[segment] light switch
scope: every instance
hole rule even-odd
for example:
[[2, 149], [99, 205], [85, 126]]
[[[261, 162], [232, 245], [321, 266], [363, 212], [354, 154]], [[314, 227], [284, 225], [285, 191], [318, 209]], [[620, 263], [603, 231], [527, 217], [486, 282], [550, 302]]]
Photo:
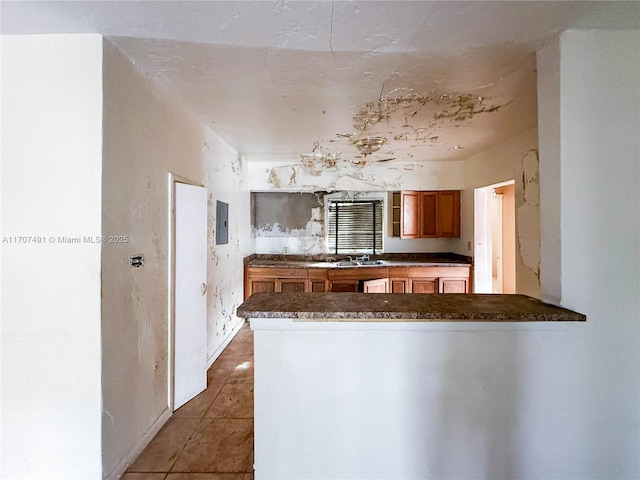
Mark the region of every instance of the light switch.
[[137, 254], [129, 256], [129, 260], [130, 266], [138, 268], [143, 266], [144, 264], [144, 258], [143, 254]]

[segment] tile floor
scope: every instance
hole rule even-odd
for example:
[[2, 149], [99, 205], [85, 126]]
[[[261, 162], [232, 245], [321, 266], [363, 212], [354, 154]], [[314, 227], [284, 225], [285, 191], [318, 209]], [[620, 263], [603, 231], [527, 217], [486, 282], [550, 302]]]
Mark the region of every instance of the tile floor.
[[208, 371], [208, 388], [179, 409], [174, 414], [127, 471], [120, 480], [253, 480], [253, 334], [249, 326], [245, 324]]

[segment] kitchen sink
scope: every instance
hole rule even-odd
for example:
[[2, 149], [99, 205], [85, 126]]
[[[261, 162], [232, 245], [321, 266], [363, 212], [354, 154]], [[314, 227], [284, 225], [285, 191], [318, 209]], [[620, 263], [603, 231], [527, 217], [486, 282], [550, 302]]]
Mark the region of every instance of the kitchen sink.
[[346, 261], [339, 261], [334, 263], [335, 266], [342, 267], [366, 266], [377, 265], [381, 265], [384, 263], [380, 260], [350, 260]]

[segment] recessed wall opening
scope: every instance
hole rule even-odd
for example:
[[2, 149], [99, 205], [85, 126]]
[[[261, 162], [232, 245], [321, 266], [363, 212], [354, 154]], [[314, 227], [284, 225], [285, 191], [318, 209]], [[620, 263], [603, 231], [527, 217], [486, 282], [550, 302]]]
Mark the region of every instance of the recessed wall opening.
[[474, 266], [474, 293], [516, 293], [516, 267], [515, 196], [515, 180], [510, 180], [505, 182], [498, 183], [475, 189], [474, 194], [474, 241], [475, 245]]

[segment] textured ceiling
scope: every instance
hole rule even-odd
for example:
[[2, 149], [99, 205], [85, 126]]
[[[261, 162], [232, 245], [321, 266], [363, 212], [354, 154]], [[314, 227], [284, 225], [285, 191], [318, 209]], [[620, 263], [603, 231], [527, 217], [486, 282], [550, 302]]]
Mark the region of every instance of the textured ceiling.
[[367, 135], [381, 135], [389, 141], [368, 160], [440, 160], [464, 158], [537, 123], [535, 52], [549, 38], [568, 28], [640, 29], [640, 2], [415, 2], [396, 1], [374, 2], [285, 2], [1, 2], [1, 33], [97, 32], [103, 34], [155, 82], [176, 97], [239, 152], [251, 159], [297, 157], [301, 153], [327, 158], [360, 158], [352, 140]]

